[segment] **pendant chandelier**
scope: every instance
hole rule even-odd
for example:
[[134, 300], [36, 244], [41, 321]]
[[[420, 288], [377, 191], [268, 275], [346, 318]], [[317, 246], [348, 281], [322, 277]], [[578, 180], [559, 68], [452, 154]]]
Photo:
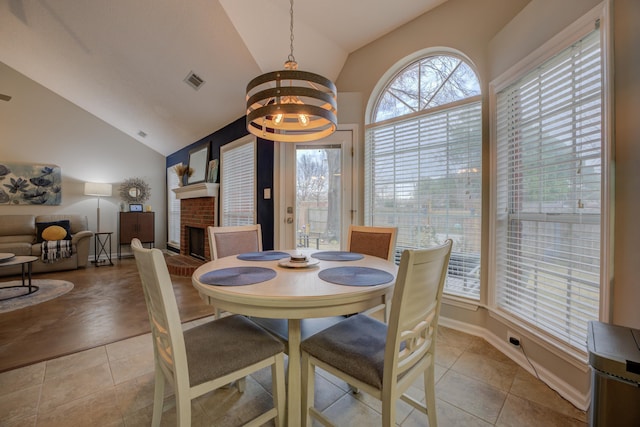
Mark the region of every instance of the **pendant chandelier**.
[[248, 83], [246, 92], [247, 128], [249, 132], [261, 138], [281, 142], [306, 142], [321, 139], [333, 133], [337, 126], [337, 88], [331, 80], [317, 74], [298, 70], [293, 53], [293, 0], [290, 0], [290, 53], [284, 65], [284, 70], [266, 73], [255, 78]]

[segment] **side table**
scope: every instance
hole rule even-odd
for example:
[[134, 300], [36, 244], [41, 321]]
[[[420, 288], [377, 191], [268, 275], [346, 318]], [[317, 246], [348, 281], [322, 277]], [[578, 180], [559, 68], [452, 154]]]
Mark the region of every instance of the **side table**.
[[[113, 266], [111, 255], [111, 237], [114, 232], [95, 232], [94, 235], [94, 251], [95, 257], [94, 262], [98, 268], [101, 263], [108, 264]], [[104, 254], [106, 258], [100, 260], [100, 256]]]

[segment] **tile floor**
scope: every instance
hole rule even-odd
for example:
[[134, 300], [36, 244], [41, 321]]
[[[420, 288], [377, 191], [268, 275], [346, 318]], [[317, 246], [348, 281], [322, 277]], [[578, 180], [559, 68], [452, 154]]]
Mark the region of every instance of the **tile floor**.
[[[150, 426], [153, 398], [153, 355], [150, 336], [146, 335], [133, 338], [0, 374], [0, 426]], [[586, 426], [586, 414], [573, 406], [483, 340], [451, 329], [440, 327], [438, 334], [436, 376], [438, 420], [440, 426], [536, 426]], [[247, 379], [246, 393], [240, 394], [233, 388], [218, 390], [195, 400], [193, 404], [193, 426], [239, 426], [271, 403], [270, 391], [270, 371], [264, 370]], [[316, 405], [339, 426], [380, 426], [380, 404], [365, 394], [350, 394], [347, 384], [321, 371], [317, 380]], [[397, 425], [403, 427], [428, 426], [427, 418], [402, 402], [398, 406]], [[175, 410], [169, 386], [162, 426], [175, 426]]]

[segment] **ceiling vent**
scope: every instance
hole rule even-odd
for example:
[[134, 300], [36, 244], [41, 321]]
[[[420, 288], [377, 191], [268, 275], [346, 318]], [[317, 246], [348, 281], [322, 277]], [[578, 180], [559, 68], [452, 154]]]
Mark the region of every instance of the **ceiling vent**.
[[193, 89], [198, 90], [205, 82], [202, 78], [197, 75], [192, 71], [186, 76], [184, 80], [187, 84], [193, 88]]

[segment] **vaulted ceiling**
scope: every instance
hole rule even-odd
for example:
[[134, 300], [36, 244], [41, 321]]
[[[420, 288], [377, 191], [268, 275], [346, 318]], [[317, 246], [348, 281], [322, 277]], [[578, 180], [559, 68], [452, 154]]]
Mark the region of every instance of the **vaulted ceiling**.
[[[284, 0], [0, 0], [0, 60], [4, 63], [162, 154], [168, 155], [208, 135], [245, 114], [245, 87], [252, 78], [265, 72], [282, 69], [290, 49], [290, 23], [289, 2]], [[294, 55], [302, 70], [313, 71], [335, 80], [350, 53], [435, 7], [447, 0], [297, 0], [294, 4]], [[184, 82], [191, 71], [205, 81], [197, 91]], [[0, 93], [12, 96], [11, 89], [0, 87]]]

